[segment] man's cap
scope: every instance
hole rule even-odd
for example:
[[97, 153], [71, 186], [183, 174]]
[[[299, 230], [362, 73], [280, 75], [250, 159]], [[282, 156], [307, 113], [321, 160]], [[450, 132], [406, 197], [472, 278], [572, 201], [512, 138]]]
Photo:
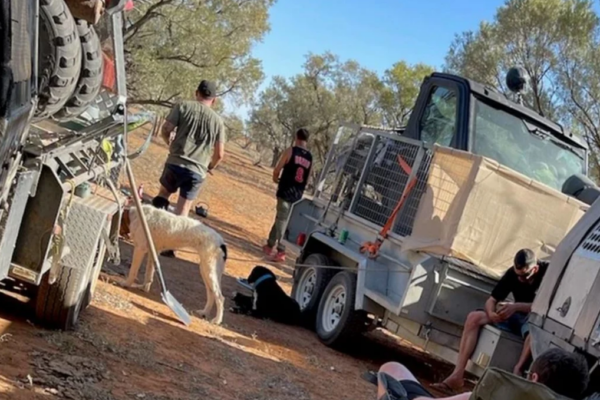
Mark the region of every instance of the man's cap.
[[517, 252], [514, 258], [514, 267], [519, 270], [521, 269], [528, 268], [537, 263], [537, 259], [534, 252], [530, 249], [522, 249]]
[[203, 97], [208, 98], [212, 98], [216, 97], [217, 92], [216, 85], [215, 83], [207, 80], [202, 80], [199, 85], [197, 89], [197, 90]]

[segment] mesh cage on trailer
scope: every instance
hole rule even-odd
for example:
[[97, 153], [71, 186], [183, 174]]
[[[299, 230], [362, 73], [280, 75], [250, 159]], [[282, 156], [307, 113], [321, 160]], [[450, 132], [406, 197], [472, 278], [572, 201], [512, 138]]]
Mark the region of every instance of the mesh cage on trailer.
[[[425, 147], [425, 152], [417, 172], [417, 182], [393, 224], [392, 231], [400, 236], [407, 236], [411, 234], [415, 216], [422, 197], [426, 190], [429, 170], [432, 158], [432, 150], [421, 142], [403, 137], [393, 131], [377, 128], [361, 127], [352, 129], [345, 127], [346, 131], [338, 134], [338, 140], [333, 143], [317, 189], [317, 197], [327, 201], [333, 206], [340, 207], [363, 219], [382, 227], [391, 216], [403, 193], [408, 182], [409, 175], [400, 165], [398, 156], [411, 167], [414, 167], [419, 149]], [[348, 137], [348, 132], [352, 132], [354, 137]]]

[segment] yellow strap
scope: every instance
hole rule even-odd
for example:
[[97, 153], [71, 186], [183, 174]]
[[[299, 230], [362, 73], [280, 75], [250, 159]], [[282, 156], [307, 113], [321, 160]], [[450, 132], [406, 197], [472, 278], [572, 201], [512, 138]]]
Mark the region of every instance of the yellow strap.
[[112, 143], [107, 139], [103, 139], [101, 143], [101, 147], [103, 151], [107, 157], [107, 163], [105, 166], [105, 171], [108, 176], [109, 173], [112, 156], [114, 149]]

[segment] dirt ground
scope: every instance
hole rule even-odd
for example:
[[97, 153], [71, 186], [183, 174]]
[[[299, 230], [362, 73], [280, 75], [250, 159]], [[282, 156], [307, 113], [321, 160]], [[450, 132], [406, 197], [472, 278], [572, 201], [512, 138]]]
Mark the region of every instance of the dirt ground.
[[[123, 399], [227, 399], [238, 400], [289, 399], [358, 400], [375, 398], [375, 388], [361, 379], [361, 374], [391, 360], [403, 362], [421, 379], [428, 383], [448, 373], [448, 366], [382, 332], [370, 333], [358, 342], [355, 349], [345, 354], [330, 349], [321, 344], [314, 333], [300, 328], [289, 327], [226, 312], [223, 326], [218, 327], [195, 317], [189, 327], [182, 326], [162, 302], [157, 281], [149, 294], [121, 288], [114, 283], [127, 272], [131, 254], [130, 244], [122, 243], [122, 265], [117, 267], [106, 265], [91, 306], [84, 313], [77, 329], [71, 332], [47, 331], [34, 326], [30, 302], [19, 296], [0, 295], [0, 399], [50, 399], [57, 398], [95, 400]], [[234, 143], [229, 143], [225, 161], [206, 182], [199, 199], [209, 205], [209, 218], [205, 222], [220, 232], [228, 243], [231, 258], [261, 259], [260, 247], [268, 233], [275, 209], [274, 189], [268, 169], [253, 166], [251, 157]], [[204, 287], [193, 255], [179, 252], [177, 259], [161, 259], [169, 289], [188, 311], [202, 309], [205, 299]], [[156, 195], [167, 148], [154, 141], [147, 152], [134, 162], [137, 184], [144, 183], [145, 194]], [[255, 264], [229, 260], [223, 280], [224, 294], [229, 298], [236, 287], [235, 278], [246, 276]], [[287, 265], [271, 266], [288, 292], [291, 288], [292, 260]], [[136, 131], [130, 139], [131, 149], [140, 146], [143, 136]]]

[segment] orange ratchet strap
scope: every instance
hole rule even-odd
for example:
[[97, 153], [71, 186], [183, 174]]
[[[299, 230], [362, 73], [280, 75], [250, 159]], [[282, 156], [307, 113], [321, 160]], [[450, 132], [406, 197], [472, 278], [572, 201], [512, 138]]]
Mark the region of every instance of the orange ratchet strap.
[[[379, 233], [375, 242], [367, 242], [363, 243], [360, 249], [361, 254], [366, 252], [369, 254], [369, 258], [377, 258], [381, 246], [383, 242], [387, 237], [389, 230], [390, 230], [395, 219], [417, 182], [417, 175], [415, 174], [411, 180], [407, 183], [407, 187], [386, 223]], [[399, 154], [397, 157], [399, 164], [406, 174], [410, 177], [412, 170], [409, 164], [404, 161]]]

